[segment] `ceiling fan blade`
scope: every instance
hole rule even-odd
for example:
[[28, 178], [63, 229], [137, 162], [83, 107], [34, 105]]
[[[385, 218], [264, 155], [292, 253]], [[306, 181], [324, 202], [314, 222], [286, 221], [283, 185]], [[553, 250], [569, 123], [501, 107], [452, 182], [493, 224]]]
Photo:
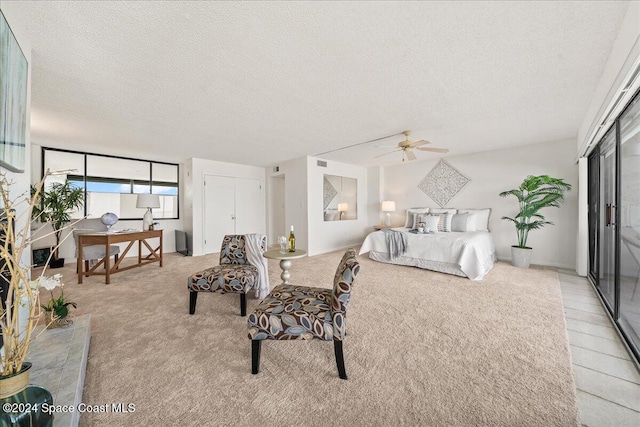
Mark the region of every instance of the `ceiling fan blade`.
[[412, 145], [414, 147], [423, 146], [421, 145], [431, 144], [431, 142], [426, 140], [421, 140], [419, 141], [413, 142]]
[[392, 146], [375, 146], [373, 147], [380, 148], [398, 148], [398, 146], [396, 145]]
[[444, 148], [430, 147], [418, 147], [415, 149], [422, 151], [427, 151], [441, 153], [445, 153], [449, 152], [449, 149]]
[[406, 155], [407, 155], [407, 159], [411, 161], [412, 160], [416, 160], [417, 158], [413, 152], [411, 151], [405, 151]]
[[393, 150], [395, 151], [388, 152], [374, 157], [374, 158], [378, 158], [394, 153], [399, 150]]

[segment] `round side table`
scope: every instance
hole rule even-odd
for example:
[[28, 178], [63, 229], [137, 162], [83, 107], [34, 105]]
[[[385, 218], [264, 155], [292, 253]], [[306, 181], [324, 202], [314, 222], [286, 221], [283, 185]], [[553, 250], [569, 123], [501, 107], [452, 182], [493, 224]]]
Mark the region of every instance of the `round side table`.
[[264, 252], [263, 254], [264, 258], [280, 260], [279, 265], [282, 271], [281, 275], [282, 283], [287, 284], [289, 283], [290, 275], [289, 270], [292, 265], [292, 260], [302, 258], [307, 255], [306, 251], [299, 249], [293, 252], [289, 252], [281, 253], [279, 249], [275, 249]]

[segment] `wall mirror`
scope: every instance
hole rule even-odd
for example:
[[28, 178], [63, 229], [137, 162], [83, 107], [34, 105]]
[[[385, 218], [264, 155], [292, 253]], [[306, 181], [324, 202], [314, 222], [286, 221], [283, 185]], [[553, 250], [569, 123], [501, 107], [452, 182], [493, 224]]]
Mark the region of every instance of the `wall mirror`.
[[330, 221], [353, 220], [357, 219], [357, 179], [332, 175], [324, 175], [323, 182], [323, 207], [324, 221]]

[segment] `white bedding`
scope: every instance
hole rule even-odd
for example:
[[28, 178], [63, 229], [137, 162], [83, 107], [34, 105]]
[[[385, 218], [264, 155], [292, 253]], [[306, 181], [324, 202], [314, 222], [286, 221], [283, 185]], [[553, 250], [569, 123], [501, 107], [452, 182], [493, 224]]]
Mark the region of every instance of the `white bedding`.
[[394, 228], [407, 234], [408, 249], [403, 255], [392, 260], [390, 259], [383, 231], [376, 231], [369, 234], [365, 239], [360, 249], [360, 255], [369, 251], [369, 257], [377, 261], [418, 267], [461, 276], [480, 281], [492, 268], [495, 260], [495, 247], [490, 232], [486, 231], [437, 233], [431, 234], [419, 234], [409, 233], [407, 228]]

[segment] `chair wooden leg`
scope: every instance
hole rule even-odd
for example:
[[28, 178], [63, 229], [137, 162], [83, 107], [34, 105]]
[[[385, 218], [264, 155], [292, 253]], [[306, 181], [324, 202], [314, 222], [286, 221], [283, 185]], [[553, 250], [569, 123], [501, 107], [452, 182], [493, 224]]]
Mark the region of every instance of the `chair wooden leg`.
[[259, 370], [260, 360], [260, 356], [261, 346], [262, 340], [252, 340], [252, 374], [258, 374]]
[[195, 312], [196, 305], [198, 293], [197, 291], [190, 291], [190, 301], [189, 314], [193, 315]]
[[334, 338], [334, 351], [340, 379], [346, 380], [347, 378], [344, 362], [343, 351], [342, 341], [336, 340]]
[[241, 293], [240, 296], [241, 315], [243, 317], [247, 316], [246, 315], [246, 295], [245, 293]]

